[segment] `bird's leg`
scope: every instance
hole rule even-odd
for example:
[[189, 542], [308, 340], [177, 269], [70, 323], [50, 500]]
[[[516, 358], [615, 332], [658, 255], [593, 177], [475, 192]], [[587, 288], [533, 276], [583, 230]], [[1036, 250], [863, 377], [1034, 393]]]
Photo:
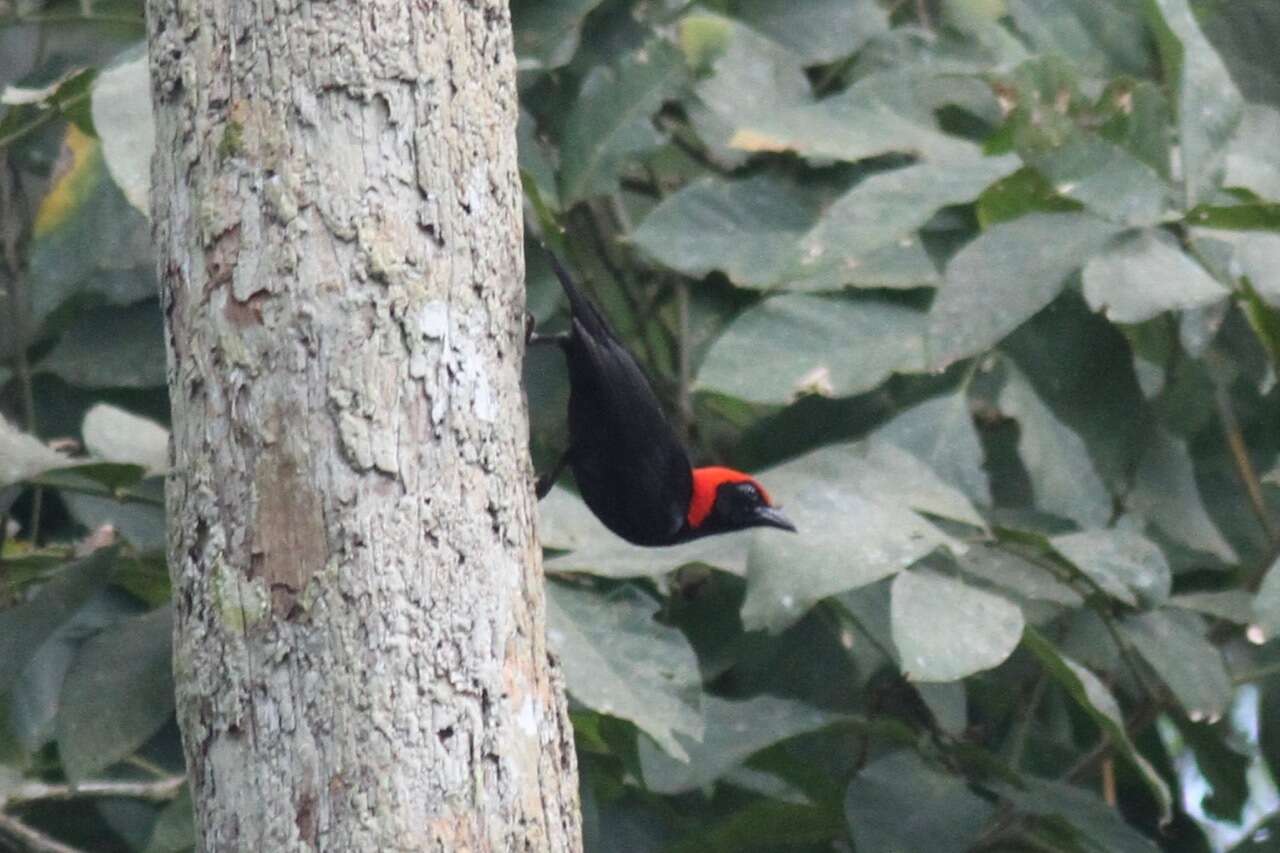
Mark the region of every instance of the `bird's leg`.
[[536, 484], [535, 491], [537, 499], [540, 500], [548, 494], [570, 461], [570, 450], [566, 450], [552, 470], [538, 478]]

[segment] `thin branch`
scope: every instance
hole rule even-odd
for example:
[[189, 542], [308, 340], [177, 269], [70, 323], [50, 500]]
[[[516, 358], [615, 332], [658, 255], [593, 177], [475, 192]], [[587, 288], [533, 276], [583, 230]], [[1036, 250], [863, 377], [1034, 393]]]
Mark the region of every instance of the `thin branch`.
[[24, 845], [26, 850], [36, 853], [85, 853], [78, 848], [67, 845], [36, 829], [16, 817], [0, 812], [0, 832], [9, 836]]
[[160, 802], [176, 799], [187, 781], [185, 774], [151, 781], [108, 780], [90, 781], [74, 784], [51, 784], [36, 782], [26, 783], [11, 790], [2, 801], [5, 807], [43, 801], [64, 801], [92, 797], [121, 797]]
[[1249, 455], [1243, 433], [1234, 409], [1226, 383], [1216, 379], [1214, 396], [1218, 416], [1238, 475], [1247, 493], [1251, 507], [1273, 548], [1280, 544], [1280, 532], [1267, 509], [1260, 479]]

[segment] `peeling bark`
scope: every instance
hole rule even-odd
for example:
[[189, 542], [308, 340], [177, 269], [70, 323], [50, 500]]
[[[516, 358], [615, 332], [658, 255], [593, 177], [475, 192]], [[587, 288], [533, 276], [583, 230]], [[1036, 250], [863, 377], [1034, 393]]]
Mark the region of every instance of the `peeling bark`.
[[194, 791], [201, 849], [218, 851], [579, 850], [581, 846], [572, 734], [559, 680], [545, 649], [543, 595], [521, 379], [523, 308], [520, 199], [515, 150], [516, 94], [510, 17], [503, 0], [364, 0], [358, 3], [147, 0], [157, 136], [152, 205], [168, 338], [174, 460], [168, 485], [170, 566], [176, 598], [175, 657], [179, 719]]

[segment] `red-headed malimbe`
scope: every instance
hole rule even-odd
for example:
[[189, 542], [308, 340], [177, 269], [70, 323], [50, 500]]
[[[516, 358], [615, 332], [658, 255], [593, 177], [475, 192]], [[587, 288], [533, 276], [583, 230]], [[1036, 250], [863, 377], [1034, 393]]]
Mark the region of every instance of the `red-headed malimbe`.
[[569, 446], [558, 465], [538, 482], [538, 498], [545, 495], [566, 465], [572, 468], [583, 501], [610, 530], [627, 541], [644, 546], [668, 546], [709, 535], [764, 525], [794, 531], [794, 527], [776, 508], [764, 488], [748, 474], [722, 467], [694, 468], [640, 366], [620, 341], [599, 309], [580, 292], [557, 258], [551, 254], [551, 263], [569, 299], [573, 326], [568, 333], [550, 338], [530, 337], [530, 342], [555, 341], [566, 353], [570, 384], [569, 415]]

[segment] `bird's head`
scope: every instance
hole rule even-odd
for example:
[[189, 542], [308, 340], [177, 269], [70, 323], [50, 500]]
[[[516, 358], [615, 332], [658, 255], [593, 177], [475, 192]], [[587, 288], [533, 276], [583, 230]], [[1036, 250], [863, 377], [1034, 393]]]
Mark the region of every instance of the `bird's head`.
[[722, 467], [706, 467], [693, 469], [693, 491], [686, 518], [687, 530], [695, 537], [759, 526], [769, 526], [795, 532], [796, 528], [773, 504], [767, 492], [755, 479], [745, 473]]

